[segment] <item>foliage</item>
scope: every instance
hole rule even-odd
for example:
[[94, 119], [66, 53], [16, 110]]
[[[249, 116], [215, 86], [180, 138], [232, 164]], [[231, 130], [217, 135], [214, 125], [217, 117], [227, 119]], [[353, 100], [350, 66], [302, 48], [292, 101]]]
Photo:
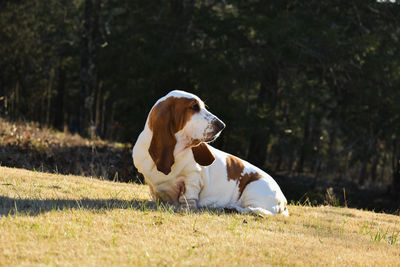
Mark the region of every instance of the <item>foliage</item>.
[[400, 188], [400, 107], [400, 61], [399, 45], [400, 31], [400, 6], [397, 2], [368, 0], [346, 1], [259, 1], [194, 1], [172, 0], [166, 1], [66, 0], [30, 1], [0, 1], [0, 114], [11, 119], [33, 120], [45, 125], [80, 133], [90, 137], [98, 136], [108, 139], [134, 142], [142, 128], [148, 111], [156, 99], [173, 89], [183, 89], [197, 94], [204, 99], [212, 111], [225, 121], [228, 126], [215, 145], [227, 151], [246, 158], [250, 161], [273, 172], [299, 173], [341, 181], [346, 180], [365, 186], [391, 186], [391, 192], [397, 196]]

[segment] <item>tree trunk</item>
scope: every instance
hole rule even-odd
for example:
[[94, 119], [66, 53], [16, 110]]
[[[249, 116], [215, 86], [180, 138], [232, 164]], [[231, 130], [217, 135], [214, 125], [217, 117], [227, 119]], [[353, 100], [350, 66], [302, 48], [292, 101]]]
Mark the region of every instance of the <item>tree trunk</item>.
[[395, 197], [400, 198], [400, 151], [398, 147], [400, 141], [396, 138], [393, 142], [393, 147], [392, 162], [393, 172], [392, 189], [392, 193]]
[[368, 179], [367, 168], [368, 163], [367, 159], [365, 159], [361, 161], [362, 166], [360, 172], [359, 178], [358, 185], [364, 185], [367, 179]]
[[[267, 153], [267, 148], [269, 141], [269, 136], [268, 129], [266, 129], [264, 120], [260, 119], [255, 125], [255, 127], [262, 126], [257, 129], [253, 129], [253, 133], [250, 139], [249, 149], [248, 152], [247, 159], [254, 164], [262, 168], [265, 164]], [[267, 97], [269, 101], [270, 111], [271, 111], [275, 108], [277, 96], [278, 86], [278, 72], [277, 67], [271, 66], [267, 72], [264, 80], [261, 84], [259, 92], [257, 99], [256, 108], [261, 109], [265, 104]]]
[[371, 178], [373, 183], [375, 183], [377, 179], [378, 175], [378, 173], [377, 169], [380, 158], [380, 155], [377, 150], [373, 158], [371, 168]]
[[101, 120], [100, 121], [101, 115], [101, 111], [102, 93], [102, 88], [103, 84], [104, 83], [100, 82], [97, 88], [96, 93], [96, 100], [95, 117], [95, 121], [96, 135], [99, 135]]
[[64, 105], [65, 84], [66, 78], [66, 73], [64, 68], [62, 65], [62, 60], [60, 60], [60, 62], [58, 70], [58, 76], [59, 74], [58, 81], [58, 86], [57, 95], [55, 101], [55, 106], [56, 104], [55, 111], [55, 118], [54, 125], [57, 129], [62, 130], [63, 130], [65, 123], [64, 118], [65, 120], [64, 112], [65, 114]]
[[383, 158], [381, 166], [383, 167], [381, 167], [380, 178], [378, 178], [382, 181], [383, 180], [385, 176], [385, 172], [387, 160], [388, 156], [387, 158], [386, 150], [384, 150], [385, 152], [383, 154]]
[[49, 78], [47, 91], [46, 95], [47, 99], [46, 116], [46, 126], [49, 127], [50, 125], [51, 104], [52, 92], [53, 84], [55, 73], [54, 67], [53, 69], [52, 67], [49, 74]]
[[304, 165], [308, 151], [310, 135], [310, 129], [311, 115], [312, 117], [311, 110], [311, 102], [309, 102], [307, 106], [306, 115], [305, 122], [304, 120], [304, 125], [303, 140], [300, 152], [299, 162], [297, 171], [301, 174], [304, 170]]
[[89, 126], [93, 123], [93, 94], [97, 85], [97, 68], [96, 63], [98, 34], [99, 30], [99, 16], [101, 0], [85, 0], [84, 21], [84, 31], [82, 37], [81, 66], [81, 75], [80, 104], [77, 109], [78, 131], [84, 135], [88, 135]]
[[10, 113], [9, 111], [10, 117], [13, 120], [19, 118], [19, 114], [18, 110], [19, 106], [19, 92], [20, 84], [21, 83], [17, 82], [13, 91], [10, 96]]
[[268, 144], [268, 136], [263, 134], [263, 132], [259, 132], [261, 133], [254, 133], [251, 138], [250, 140], [248, 156], [248, 160], [253, 164], [262, 168], [265, 162], [267, 153], [266, 148]]
[[103, 94], [101, 105], [101, 122], [100, 133], [103, 138], [104, 138], [106, 134], [105, 131], [105, 126], [106, 116], [105, 118], [106, 112], [106, 103], [108, 96], [107, 94]]

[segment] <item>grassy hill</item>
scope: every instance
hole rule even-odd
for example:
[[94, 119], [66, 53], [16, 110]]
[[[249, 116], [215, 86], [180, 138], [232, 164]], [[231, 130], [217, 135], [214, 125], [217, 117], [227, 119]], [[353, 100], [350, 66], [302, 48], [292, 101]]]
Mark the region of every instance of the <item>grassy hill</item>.
[[220, 266], [241, 265], [323, 265], [398, 266], [400, 259], [400, 217], [352, 209], [329, 207], [289, 206], [291, 216], [287, 218], [278, 216], [263, 218], [211, 210], [189, 213], [175, 211], [170, 207], [155, 204], [149, 201], [148, 187], [144, 185], [117, 183], [76, 176], [68, 176], [0, 167], [0, 266], [31, 265], [102, 265], [188, 265], [201, 266], [216, 265]]
[[67, 132], [61, 132], [50, 128], [40, 127], [38, 123], [28, 122], [10, 122], [4, 119], [0, 118], [0, 166], [13, 167], [50, 172], [88, 176], [101, 177], [107, 180], [126, 181], [138, 181], [137, 172], [132, 163], [131, 152], [132, 144], [126, 143], [111, 142], [98, 139], [89, 139]]

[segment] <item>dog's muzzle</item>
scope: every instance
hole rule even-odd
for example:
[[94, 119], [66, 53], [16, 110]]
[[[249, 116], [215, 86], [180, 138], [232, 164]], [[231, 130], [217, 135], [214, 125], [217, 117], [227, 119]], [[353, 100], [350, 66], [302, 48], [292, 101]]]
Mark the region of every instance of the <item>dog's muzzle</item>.
[[220, 132], [224, 129], [226, 125], [220, 120], [219, 119], [215, 119], [212, 123], [214, 129], [214, 133], [216, 134]]

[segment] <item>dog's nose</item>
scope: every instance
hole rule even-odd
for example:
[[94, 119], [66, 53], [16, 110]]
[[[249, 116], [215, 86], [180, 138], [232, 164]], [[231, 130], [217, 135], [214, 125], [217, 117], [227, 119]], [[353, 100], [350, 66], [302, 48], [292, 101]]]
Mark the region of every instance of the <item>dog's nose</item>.
[[215, 119], [213, 123], [214, 127], [214, 129], [217, 131], [215, 132], [219, 132], [222, 131], [225, 127], [226, 126], [221, 120], [217, 119]]

